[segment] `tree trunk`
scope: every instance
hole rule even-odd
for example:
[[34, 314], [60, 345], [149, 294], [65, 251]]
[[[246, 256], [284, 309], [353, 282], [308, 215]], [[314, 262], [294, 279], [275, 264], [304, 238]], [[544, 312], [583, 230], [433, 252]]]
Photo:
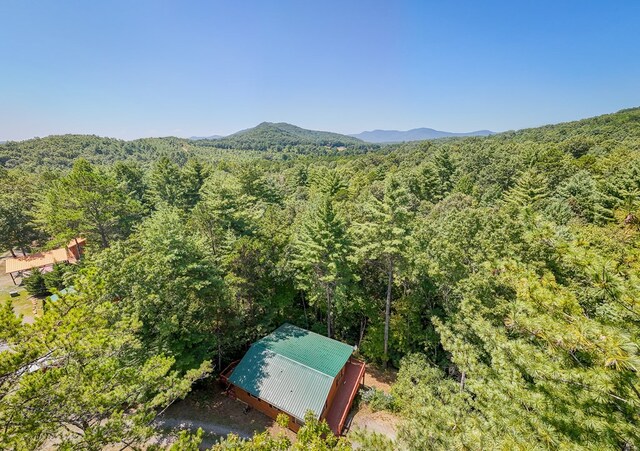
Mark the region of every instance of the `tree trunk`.
[[367, 321], [367, 317], [363, 315], [360, 322], [360, 331], [358, 344], [358, 348], [360, 348], [364, 335], [366, 329]]
[[99, 231], [101, 240], [102, 248], [107, 248], [108, 246], [108, 241], [106, 235], [106, 234], [101, 228]]
[[305, 292], [303, 291], [301, 292], [303, 307], [304, 315], [307, 329], [309, 329], [309, 324], [306, 307], [305, 296]]
[[11, 248], [10, 251], [13, 258], [17, 258], [17, 255], [15, 253], [13, 248]]
[[393, 261], [390, 260], [388, 270], [388, 279], [386, 300], [385, 313], [384, 340], [384, 362], [385, 368], [387, 368], [388, 362], [388, 345], [389, 329], [390, 317], [391, 303], [393, 280], [394, 274]]
[[331, 292], [331, 288], [328, 284], [326, 290], [327, 296], [327, 337], [332, 338], [333, 329], [332, 324], [333, 318], [332, 312], [333, 304], [333, 295]]
[[27, 256], [27, 253], [24, 247], [22, 245], [20, 248], [23, 255], [23, 256]]

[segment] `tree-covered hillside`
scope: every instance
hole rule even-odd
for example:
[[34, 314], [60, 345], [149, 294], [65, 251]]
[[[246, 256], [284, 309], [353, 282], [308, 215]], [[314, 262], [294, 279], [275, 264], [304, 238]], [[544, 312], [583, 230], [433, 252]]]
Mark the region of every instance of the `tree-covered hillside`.
[[376, 146], [367, 145], [361, 140], [348, 136], [330, 132], [309, 130], [285, 123], [277, 123], [263, 122], [255, 127], [241, 131], [223, 138], [211, 140], [198, 140], [198, 145], [204, 145], [222, 148], [248, 150], [271, 151], [293, 150], [293, 146], [299, 151], [308, 150], [316, 148], [335, 148], [339, 147], [372, 148]]
[[621, 141], [628, 139], [634, 140], [640, 132], [640, 107], [622, 110], [616, 113], [603, 115], [587, 119], [516, 131], [500, 134], [505, 139], [541, 139], [547, 142], [560, 142], [570, 138], [588, 137], [597, 142], [601, 142], [606, 139]]
[[285, 159], [299, 155], [324, 155], [361, 153], [378, 149], [376, 145], [364, 143], [357, 139], [334, 133], [308, 130], [284, 123], [273, 124], [265, 122], [255, 127], [221, 139], [206, 139], [190, 140], [173, 137], [157, 138], [148, 138], [126, 141], [89, 135], [60, 135], [0, 144], [0, 166], [7, 168], [21, 167], [36, 170], [70, 168], [76, 159], [83, 158], [94, 164], [107, 166], [119, 161], [126, 161], [139, 163], [145, 166], [165, 156], [178, 164], [183, 164], [190, 158], [197, 158], [209, 162], [227, 159], [252, 158], [254, 151], [269, 159]]
[[[33, 141], [13, 154], [25, 163], [0, 173], [0, 232], [3, 248], [48, 247], [84, 235], [91, 245], [80, 265], [59, 269], [66, 284], [73, 284], [77, 293], [54, 306], [31, 326], [16, 322], [9, 307], [0, 312], [0, 339], [17, 352], [0, 351], [0, 423], [6, 426], [0, 438], [0, 448], [34, 448], [52, 439], [74, 448], [96, 449], [110, 443], [143, 443], [152, 432], [149, 422], [161, 407], [187, 392], [189, 383], [241, 357], [250, 344], [286, 321], [358, 346], [359, 356], [369, 364], [399, 368], [398, 380], [383, 406], [404, 418], [393, 444], [378, 437], [356, 436], [365, 449], [637, 449], [640, 435], [640, 108], [589, 119], [486, 137], [458, 138], [373, 148], [363, 152], [307, 152], [306, 145], [283, 144], [284, 151], [218, 149], [175, 140], [172, 148], [150, 150], [146, 159], [117, 161], [128, 143], [115, 141], [109, 158], [100, 159], [97, 146], [73, 147], [57, 164], [41, 163], [65, 169], [68, 160], [87, 152], [69, 168], [55, 173], [34, 170], [47, 153]], [[239, 448], [232, 438], [216, 449], [287, 449], [262, 435]], [[316, 449], [349, 449], [345, 440], [320, 446], [322, 426], [310, 424], [302, 440], [315, 440]], [[38, 359], [57, 362], [53, 371], [26, 373], [23, 369]], [[121, 392], [110, 382], [127, 380]], [[95, 328], [96, 334], [83, 338], [88, 328]]]
[[116, 162], [126, 160], [147, 163], [155, 161], [162, 156], [167, 156], [175, 160], [186, 160], [194, 151], [188, 140], [176, 138], [148, 138], [130, 141], [99, 137], [94, 135], [58, 135], [16, 142], [12, 141], [0, 145], [0, 165], [6, 168], [21, 167], [39, 170], [45, 168], [70, 168], [76, 159], [83, 158], [95, 164], [102, 165], [110, 165]]

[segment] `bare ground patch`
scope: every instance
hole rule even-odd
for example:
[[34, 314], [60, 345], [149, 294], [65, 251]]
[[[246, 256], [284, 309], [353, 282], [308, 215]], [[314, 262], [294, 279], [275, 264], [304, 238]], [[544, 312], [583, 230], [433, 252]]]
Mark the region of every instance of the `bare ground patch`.
[[396, 381], [397, 375], [397, 370], [391, 369], [383, 370], [373, 366], [368, 365], [366, 368], [364, 385], [368, 387], [374, 387], [386, 393], [390, 393], [392, 384]]
[[365, 405], [361, 405], [354, 417], [352, 423], [351, 430], [363, 430], [369, 432], [375, 432], [386, 436], [391, 439], [395, 440], [397, 436], [397, 429], [400, 422], [401, 418], [387, 411], [381, 411], [373, 412], [369, 406]]
[[217, 381], [212, 381], [196, 388], [183, 400], [178, 401], [168, 408], [156, 421], [156, 425], [166, 430], [188, 429], [194, 431], [201, 427], [205, 433], [205, 439], [204, 444], [209, 446], [220, 438], [232, 433], [247, 438], [252, 437], [254, 433], [267, 431], [274, 436], [283, 433], [288, 436], [291, 440], [295, 440], [295, 434], [287, 429], [283, 429], [273, 420], [255, 409], [247, 409], [245, 404], [229, 398], [223, 394], [223, 388]]

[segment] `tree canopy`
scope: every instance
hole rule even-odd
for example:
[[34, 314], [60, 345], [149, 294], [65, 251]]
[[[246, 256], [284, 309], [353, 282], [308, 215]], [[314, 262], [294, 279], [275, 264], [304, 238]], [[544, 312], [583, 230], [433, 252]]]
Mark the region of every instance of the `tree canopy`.
[[[210, 371], [212, 361], [217, 371], [243, 355], [249, 345], [286, 321], [358, 346], [359, 356], [368, 362], [395, 366], [400, 372], [392, 394], [394, 406], [403, 418], [395, 444], [378, 436], [358, 437], [354, 442], [389, 449], [634, 449], [640, 441], [639, 327], [640, 323], [640, 108], [594, 118], [485, 137], [456, 138], [383, 146], [339, 145], [322, 141], [336, 136], [312, 135], [275, 124], [222, 141], [191, 141], [172, 138], [126, 142], [79, 136], [54, 137], [1, 145], [0, 227], [5, 251], [47, 249], [79, 235], [88, 237], [89, 247], [78, 268], [62, 277], [51, 276], [49, 292], [73, 283], [78, 293], [54, 305], [31, 326], [21, 324], [7, 306], [3, 311], [0, 337], [10, 348], [0, 352], [0, 417], [6, 426], [1, 447], [28, 448], [53, 440], [93, 449], [108, 443], [142, 443], [151, 432], [148, 420], [173, 399], [186, 395], [190, 383]], [[231, 436], [215, 449], [297, 449], [282, 438], [258, 435], [250, 443]], [[298, 440], [313, 449], [346, 449], [348, 442], [323, 439], [323, 424], [310, 421]], [[197, 447], [198, 438], [183, 433], [178, 444]], [[36, 362], [50, 370], [24, 372]], [[17, 415], [23, 405], [33, 406], [24, 416]]]

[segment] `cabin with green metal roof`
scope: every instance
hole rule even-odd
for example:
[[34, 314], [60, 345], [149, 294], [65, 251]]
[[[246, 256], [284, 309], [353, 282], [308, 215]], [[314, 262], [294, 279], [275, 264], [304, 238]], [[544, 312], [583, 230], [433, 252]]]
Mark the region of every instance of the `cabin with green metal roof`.
[[232, 364], [222, 373], [221, 378], [228, 386], [227, 394], [275, 419], [279, 413], [286, 413], [290, 418], [289, 427], [296, 432], [304, 422], [305, 414], [310, 411], [316, 418], [326, 420], [336, 436], [341, 434], [354, 398], [364, 378], [365, 364], [351, 357], [355, 347], [307, 330], [285, 323], [273, 332], [253, 344], [241, 360]]

